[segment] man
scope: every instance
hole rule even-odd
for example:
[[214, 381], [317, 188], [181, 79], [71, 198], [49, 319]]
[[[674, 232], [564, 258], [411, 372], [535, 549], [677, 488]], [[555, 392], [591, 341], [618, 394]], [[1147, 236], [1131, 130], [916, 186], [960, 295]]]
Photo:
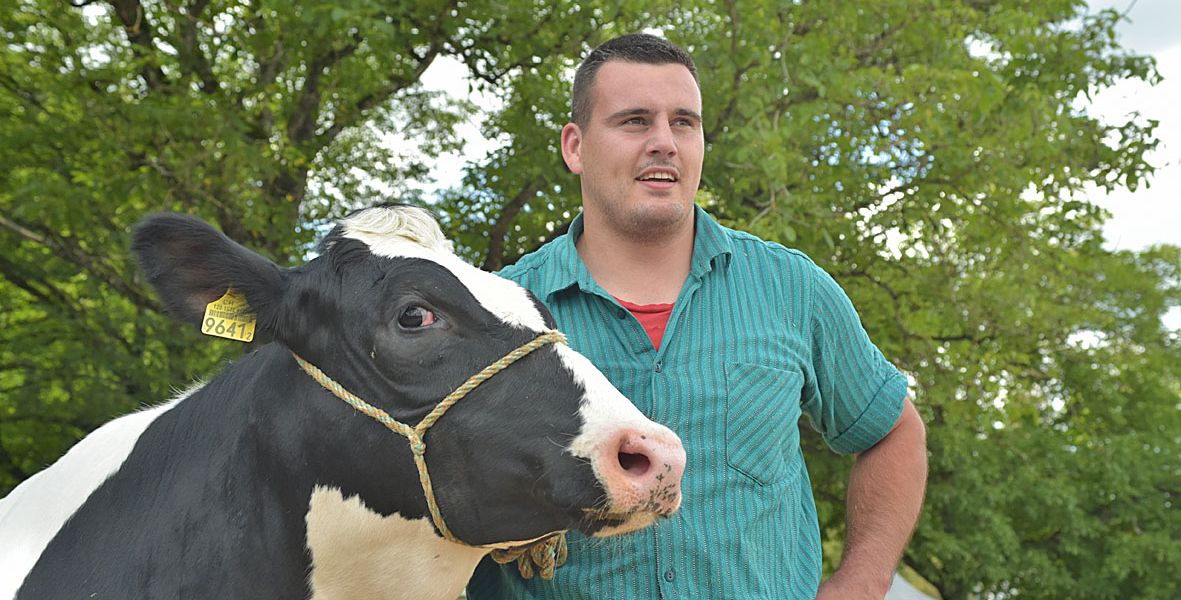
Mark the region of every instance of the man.
[[[680, 513], [634, 535], [602, 540], [570, 534], [569, 561], [550, 581], [521, 579], [514, 568], [483, 561], [469, 586], [470, 598], [623, 599], [688, 598], [882, 599], [918, 515], [926, 479], [925, 429], [906, 393], [907, 381], [870, 342], [849, 300], [834, 281], [801, 253], [722, 227], [694, 204], [703, 162], [702, 106], [695, 67], [687, 54], [661, 38], [628, 34], [594, 49], [575, 75], [571, 121], [561, 132], [565, 163], [581, 178], [583, 209], [566, 234], [500, 272], [532, 290], [552, 310], [560, 328], [643, 412], [681, 434], [688, 456]], [[797, 420], [804, 413], [834, 451], [858, 455], [848, 487], [848, 531], [840, 569], [820, 586], [820, 541], [814, 501], [800, 448]]]

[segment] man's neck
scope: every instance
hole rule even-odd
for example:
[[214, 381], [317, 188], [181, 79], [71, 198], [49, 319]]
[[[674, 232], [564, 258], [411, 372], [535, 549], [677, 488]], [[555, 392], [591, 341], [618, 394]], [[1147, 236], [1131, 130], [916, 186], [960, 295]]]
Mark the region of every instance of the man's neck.
[[584, 215], [584, 230], [575, 243], [580, 256], [596, 283], [613, 296], [637, 304], [674, 303], [690, 271], [694, 240], [694, 223], [691, 217], [685, 226], [658, 238], [642, 239], [620, 235]]

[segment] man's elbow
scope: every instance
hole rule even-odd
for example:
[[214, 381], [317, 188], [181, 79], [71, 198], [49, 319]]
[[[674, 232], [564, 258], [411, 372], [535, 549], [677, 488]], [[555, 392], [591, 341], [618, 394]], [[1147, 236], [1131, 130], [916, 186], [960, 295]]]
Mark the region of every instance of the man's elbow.
[[914, 452], [921, 452], [924, 460], [926, 456], [926, 427], [913, 402], [914, 395], [913, 388], [909, 388], [905, 398], [901, 413], [899, 417], [889, 432], [872, 447], [864, 452], [856, 454], [855, 457], [859, 457], [864, 453], [888, 446], [903, 451], [910, 449]]
[[913, 402], [913, 391], [908, 389], [908, 393], [904, 401], [904, 405], [900, 416], [891, 433], [900, 429], [904, 429], [907, 433], [907, 437], [914, 439], [917, 444], [925, 450], [926, 446], [926, 427], [916, 407]]

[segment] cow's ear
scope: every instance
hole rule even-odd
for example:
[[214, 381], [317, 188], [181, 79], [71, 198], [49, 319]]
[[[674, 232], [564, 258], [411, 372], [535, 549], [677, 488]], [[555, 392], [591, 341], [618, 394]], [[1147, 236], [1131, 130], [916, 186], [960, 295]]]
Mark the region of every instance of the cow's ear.
[[205, 222], [193, 216], [171, 213], [162, 213], [146, 217], [134, 230], [132, 248], [148, 281], [155, 289], [169, 312], [187, 322], [200, 323], [207, 305], [219, 299], [231, 288], [242, 294], [257, 317], [259, 329], [273, 333], [279, 317], [285, 285], [285, 271], [265, 258], [233, 241]]

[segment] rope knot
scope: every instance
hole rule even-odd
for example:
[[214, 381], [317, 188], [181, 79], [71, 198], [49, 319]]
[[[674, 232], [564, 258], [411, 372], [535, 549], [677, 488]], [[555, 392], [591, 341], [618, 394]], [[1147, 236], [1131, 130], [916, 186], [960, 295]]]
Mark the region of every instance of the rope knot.
[[568, 551], [565, 532], [561, 531], [526, 545], [511, 548], [494, 550], [490, 556], [499, 564], [507, 564], [516, 560], [519, 573], [525, 579], [530, 579], [536, 574], [547, 580], [552, 579], [556, 568], [566, 563]]

